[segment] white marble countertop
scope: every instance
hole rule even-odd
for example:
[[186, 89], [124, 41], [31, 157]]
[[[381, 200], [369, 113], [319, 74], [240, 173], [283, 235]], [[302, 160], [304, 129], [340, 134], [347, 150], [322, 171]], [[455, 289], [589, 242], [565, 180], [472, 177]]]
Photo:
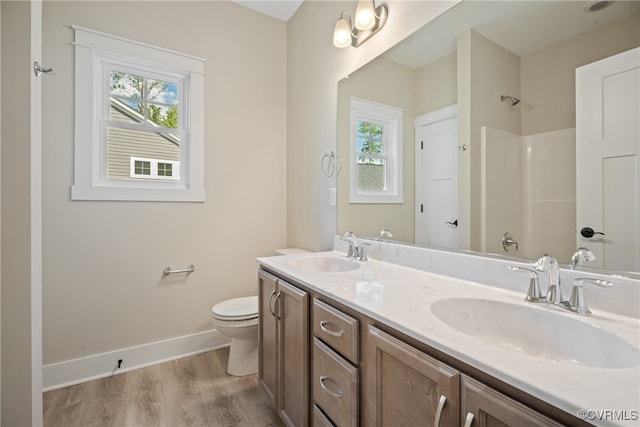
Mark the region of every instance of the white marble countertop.
[[[482, 341], [449, 326], [432, 313], [431, 306], [438, 301], [451, 298], [475, 298], [521, 305], [529, 309], [546, 311], [558, 316], [565, 316], [617, 335], [638, 348], [640, 344], [640, 320], [594, 309], [591, 317], [579, 316], [573, 313], [541, 304], [532, 304], [524, 301], [525, 286], [521, 293], [410, 268], [391, 263], [372, 260], [359, 263], [361, 268], [346, 272], [316, 272], [295, 268], [290, 259], [302, 257], [346, 257], [340, 252], [323, 252], [314, 254], [280, 256], [257, 258], [259, 263], [275, 272], [283, 274], [314, 291], [327, 296], [482, 371], [564, 411], [577, 416], [587, 411], [587, 421], [602, 426], [640, 425], [640, 357], [634, 367], [613, 369], [588, 367], [565, 360], [555, 360], [532, 356], [501, 345]], [[536, 324], [531, 324], [522, 334], [540, 334]]]

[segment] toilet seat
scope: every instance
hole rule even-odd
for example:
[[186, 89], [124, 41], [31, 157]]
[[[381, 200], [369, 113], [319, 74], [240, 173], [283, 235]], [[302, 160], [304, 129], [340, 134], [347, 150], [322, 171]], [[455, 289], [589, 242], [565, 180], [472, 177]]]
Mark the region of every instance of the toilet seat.
[[219, 320], [230, 321], [242, 321], [256, 319], [258, 318], [258, 296], [252, 296], [248, 297], [244, 297], [227, 300], [214, 305], [211, 310], [214, 318]]

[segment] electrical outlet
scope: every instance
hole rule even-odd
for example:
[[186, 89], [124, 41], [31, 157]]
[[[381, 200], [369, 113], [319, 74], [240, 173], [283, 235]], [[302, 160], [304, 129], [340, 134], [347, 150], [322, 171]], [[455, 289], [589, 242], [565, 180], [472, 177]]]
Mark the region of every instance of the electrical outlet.
[[334, 207], [336, 206], [337, 202], [337, 198], [336, 189], [335, 187], [331, 187], [329, 190], [329, 206]]

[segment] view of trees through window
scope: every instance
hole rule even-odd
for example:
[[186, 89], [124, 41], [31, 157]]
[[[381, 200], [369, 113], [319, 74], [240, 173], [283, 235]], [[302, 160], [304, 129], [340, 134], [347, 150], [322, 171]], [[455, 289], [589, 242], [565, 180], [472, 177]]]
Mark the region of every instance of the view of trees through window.
[[364, 121], [358, 121], [358, 152], [364, 154], [358, 158], [359, 163], [377, 163], [375, 158], [370, 157], [371, 154], [383, 154], [383, 128], [380, 124]]
[[369, 121], [358, 120], [357, 124], [358, 178], [360, 190], [369, 191], [379, 191], [385, 189], [384, 164], [384, 142], [383, 125]]
[[111, 98], [120, 101], [139, 113], [145, 120], [166, 128], [177, 129], [179, 124], [178, 103], [178, 89], [175, 83], [152, 79], [137, 75], [118, 71], [110, 71], [110, 92]]

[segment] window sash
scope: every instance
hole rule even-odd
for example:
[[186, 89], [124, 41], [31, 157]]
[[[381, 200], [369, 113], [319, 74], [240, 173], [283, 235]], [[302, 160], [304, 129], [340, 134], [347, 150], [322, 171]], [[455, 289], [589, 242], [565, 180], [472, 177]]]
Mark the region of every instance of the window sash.
[[[403, 114], [401, 109], [356, 98], [351, 98], [351, 132], [350, 167], [351, 173], [349, 203], [403, 203], [402, 186], [402, 118]], [[382, 127], [381, 138], [381, 153], [359, 151], [360, 144], [358, 139], [361, 135], [358, 124], [360, 122], [372, 123]], [[380, 161], [382, 170], [374, 173], [374, 169], [369, 168], [371, 173], [369, 179], [382, 179], [380, 190], [370, 190], [361, 188], [360, 184], [362, 179], [366, 181], [367, 177], [361, 176], [361, 172], [364, 173], [367, 162], [360, 159], [374, 159]], [[374, 183], [370, 183], [372, 187], [378, 186]]]
[[[111, 120], [110, 109], [111, 98], [140, 102], [144, 107], [143, 123], [138, 123], [141, 126], [157, 127], [168, 130], [184, 131], [187, 114], [188, 96], [185, 92], [185, 88], [188, 87], [188, 76], [185, 74], [161, 72], [153, 68], [148, 68], [129, 63], [132, 61], [123, 58], [119, 59], [105, 55], [105, 57], [100, 59], [103, 68], [102, 73], [102, 77], [104, 86], [103, 93], [104, 100], [102, 106], [103, 112], [102, 119], [107, 121]], [[160, 80], [177, 85], [178, 126], [177, 128], [170, 128], [155, 124], [144, 124], [150, 120], [148, 116], [148, 105], [160, 105], [170, 107], [175, 105], [148, 99], [148, 91], [145, 91], [144, 95], [141, 99], [119, 95], [111, 95], [111, 72], [121, 72], [126, 74], [139, 76], [144, 78], [145, 82], [149, 80]]]

